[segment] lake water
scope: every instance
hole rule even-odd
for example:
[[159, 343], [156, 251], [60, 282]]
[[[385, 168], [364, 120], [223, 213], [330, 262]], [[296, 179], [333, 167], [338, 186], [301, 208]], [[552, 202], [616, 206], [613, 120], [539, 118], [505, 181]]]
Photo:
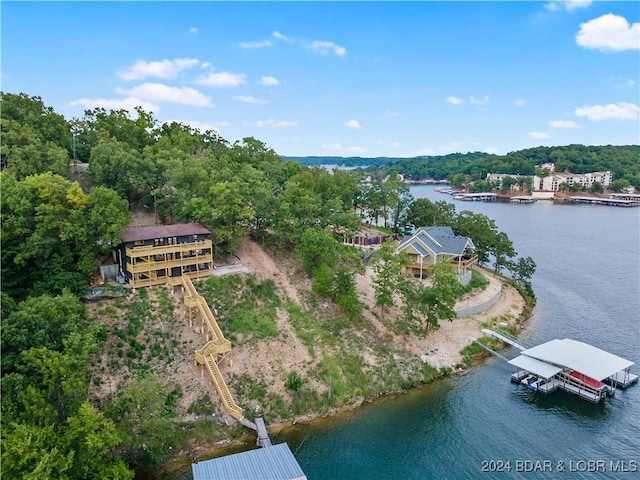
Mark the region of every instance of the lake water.
[[[623, 478], [639, 478], [637, 472], [613, 473], [614, 468], [630, 470], [640, 467], [640, 385], [618, 392], [597, 406], [559, 391], [545, 396], [510, 383], [511, 366], [496, 358], [491, 358], [462, 376], [436, 382], [403, 395], [377, 401], [352, 412], [308, 424], [300, 424], [273, 436], [274, 443], [288, 442], [308, 479], [359, 479], [572, 478], [602, 478], [613, 475]], [[527, 205], [454, 201], [450, 196], [436, 192], [433, 186], [412, 186], [413, 197], [453, 202], [457, 211], [468, 210], [484, 214], [496, 221], [498, 229], [507, 232], [520, 256], [532, 256], [538, 265], [532, 283], [538, 299], [535, 311], [520, 338], [535, 345], [555, 338], [570, 338], [591, 344], [635, 362], [640, 363], [640, 209], [582, 205], [557, 205], [543, 202]], [[508, 465], [510, 472], [491, 471]], [[179, 478], [190, 478], [190, 473], [183, 470]], [[515, 351], [507, 351], [506, 356], [515, 357]], [[631, 370], [640, 374], [640, 364]], [[537, 466], [538, 472], [525, 471]]]

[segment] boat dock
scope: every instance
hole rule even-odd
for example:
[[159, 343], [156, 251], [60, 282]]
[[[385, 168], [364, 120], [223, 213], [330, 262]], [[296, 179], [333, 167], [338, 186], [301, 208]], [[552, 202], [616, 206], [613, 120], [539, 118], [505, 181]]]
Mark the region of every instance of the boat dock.
[[621, 198], [612, 196], [608, 198], [600, 197], [576, 196], [572, 196], [565, 199], [569, 203], [585, 204], [604, 205], [608, 206], [627, 207], [640, 207], [640, 198], [630, 199], [628, 195]]
[[483, 192], [481, 193], [458, 193], [454, 195], [454, 199], [458, 200], [469, 201], [478, 201], [491, 202], [497, 200], [497, 194], [489, 192]]
[[530, 204], [535, 203], [538, 199], [532, 196], [528, 196], [524, 195], [526, 196], [517, 196], [511, 197], [510, 201], [511, 203]]
[[498, 339], [520, 350], [520, 355], [507, 362], [519, 369], [511, 375], [511, 381], [523, 385], [533, 390], [547, 394], [557, 390], [562, 390], [594, 403], [598, 403], [607, 397], [614, 395], [616, 388], [624, 389], [638, 382], [638, 376], [630, 372], [633, 362], [582, 342], [569, 339], [554, 340], [529, 348], [508, 335], [483, 328], [483, 333]]

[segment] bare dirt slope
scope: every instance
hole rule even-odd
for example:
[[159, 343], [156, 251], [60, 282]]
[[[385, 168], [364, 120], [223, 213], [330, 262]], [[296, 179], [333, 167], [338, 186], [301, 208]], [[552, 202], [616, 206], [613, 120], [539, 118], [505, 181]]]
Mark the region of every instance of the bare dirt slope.
[[[379, 318], [379, 309], [365, 310], [365, 314], [376, 327], [377, 331], [382, 335], [391, 335], [397, 344], [404, 344], [406, 349], [412, 354], [426, 361], [436, 368], [453, 367], [462, 361], [461, 350], [475, 339], [483, 335], [481, 331], [482, 327], [498, 319], [512, 323], [520, 315], [525, 306], [525, 301], [517, 290], [485, 271], [480, 271], [490, 283], [485, 290], [466, 296], [457, 303], [455, 309], [459, 310], [474, 305], [483, 303], [500, 289], [500, 299], [489, 309], [471, 316], [455, 319], [451, 321], [441, 321], [439, 330], [432, 331], [425, 337], [418, 337], [413, 335], [395, 334], [383, 325]], [[373, 271], [369, 266], [364, 274], [357, 277], [357, 287], [361, 300], [372, 307], [375, 305], [375, 295], [372, 282]], [[391, 320], [401, 315], [400, 307], [396, 306], [385, 314], [385, 318]]]
[[[436, 368], [453, 367], [462, 361], [460, 350], [481, 335], [482, 324], [499, 321], [510, 321], [519, 316], [524, 307], [524, 299], [511, 287], [485, 273], [490, 283], [488, 289], [459, 302], [458, 308], [485, 301], [491, 291], [502, 290], [500, 300], [485, 312], [452, 321], [443, 321], [439, 330], [422, 337], [400, 333], [393, 326], [393, 319], [401, 315], [399, 307], [392, 308], [382, 319], [375, 305], [371, 268], [356, 278], [359, 296], [364, 305], [366, 334], [351, 329], [345, 336], [362, 336], [358, 352], [370, 366], [382, 360], [371, 353], [369, 345], [377, 341], [384, 342], [403, 358], [426, 361]], [[165, 349], [164, 355], [153, 360], [152, 367], [155, 372], [182, 389], [183, 396], [180, 402], [180, 410], [185, 413], [188, 407], [200, 397], [209, 395], [215, 403], [217, 394], [202, 367], [194, 363], [194, 351], [207, 343], [206, 330], [198, 318], [191, 318], [188, 310], [183, 304], [181, 289], [159, 286], [149, 290], [149, 303], [156, 313], [148, 315], [146, 323], [137, 335], [137, 342], [150, 346], [161, 338]], [[221, 370], [226, 381], [242, 376], [261, 382], [273, 393], [287, 402], [291, 400], [291, 394], [283, 385], [287, 374], [294, 371], [299, 372], [313, 382], [312, 376], [306, 374], [318, 366], [318, 355], [312, 356], [308, 348], [300, 339], [289, 317], [288, 309], [283, 306], [277, 309], [278, 336], [246, 343], [235, 344], [229, 358], [221, 363]], [[237, 275], [252, 275], [259, 281], [272, 280], [284, 305], [290, 302], [304, 309], [331, 313], [333, 306], [313, 297], [310, 280], [302, 273], [297, 262], [289, 256], [272, 256], [255, 242], [245, 237], [240, 244], [233, 261], [250, 272]], [[121, 339], [113, 335], [104, 351], [98, 368], [103, 372], [102, 383], [94, 388], [94, 395], [105, 397], [125, 387], [135, 370], [127, 369], [130, 338]], [[112, 332], [125, 332], [130, 322], [123, 307], [96, 305], [91, 307]], [[135, 360], [137, 367], [145, 366], [150, 359], [147, 349], [145, 356]], [[114, 363], [113, 351], [124, 350]], [[164, 300], [165, 308], [164, 316], [157, 314]], [[130, 297], [134, 303], [140, 293], [131, 292]], [[251, 409], [265, 406], [249, 402]], [[350, 338], [346, 338], [344, 346], [349, 345]], [[320, 390], [326, 386], [312, 385]], [[237, 398], [243, 403], [247, 399]]]

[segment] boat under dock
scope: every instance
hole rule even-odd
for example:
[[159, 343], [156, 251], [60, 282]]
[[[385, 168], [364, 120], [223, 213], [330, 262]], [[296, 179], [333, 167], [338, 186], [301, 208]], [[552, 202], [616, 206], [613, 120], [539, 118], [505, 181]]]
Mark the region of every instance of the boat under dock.
[[631, 373], [629, 368], [635, 363], [585, 343], [569, 339], [553, 340], [528, 349], [510, 336], [487, 329], [482, 329], [484, 333], [511, 345], [520, 350], [521, 354], [507, 362], [518, 368], [511, 376], [512, 382], [524, 385], [533, 390], [547, 394], [557, 390], [562, 390], [586, 400], [596, 403], [614, 395], [617, 387], [623, 389], [638, 383], [638, 375]]

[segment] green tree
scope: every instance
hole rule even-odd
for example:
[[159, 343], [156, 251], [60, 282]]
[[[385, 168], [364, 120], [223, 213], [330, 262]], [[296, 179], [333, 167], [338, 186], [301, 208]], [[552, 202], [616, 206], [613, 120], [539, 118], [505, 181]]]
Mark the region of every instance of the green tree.
[[589, 190], [592, 193], [603, 193], [604, 190], [602, 184], [599, 182], [593, 182]]
[[497, 227], [494, 220], [489, 218], [485, 215], [465, 210], [458, 214], [452, 227], [456, 234], [471, 238], [476, 248], [476, 252], [478, 255], [479, 264], [483, 264], [489, 260], [489, 255], [495, 248], [498, 232]]
[[127, 463], [142, 466], [156, 466], [164, 464], [172, 447], [178, 438], [180, 426], [169, 418], [170, 413], [165, 404], [167, 397], [174, 388], [171, 384], [153, 376], [149, 376], [137, 381], [113, 397], [105, 409], [105, 415], [114, 422], [118, 434], [122, 440], [120, 448], [122, 457]]
[[531, 280], [536, 270], [536, 262], [530, 257], [521, 257], [516, 261], [512, 261], [507, 264], [507, 267], [511, 273], [514, 281], [525, 289], [529, 294], [533, 294], [533, 288], [532, 290]]
[[63, 350], [63, 342], [70, 334], [84, 331], [88, 325], [86, 309], [80, 302], [77, 297], [65, 291], [62, 295], [53, 297], [48, 295], [30, 298], [19, 304], [15, 310], [2, 318], [2, 335], [0, 340], [2, 347], [2, 369], [5, 374], [14, 371], [21, 353], [31, 348], [38, 348], [42, 347], [59, 352]]
[[20, 423], [9, 426], [5, 426], [2, 430], [2, 450], [0, 471], [5, 478], [27, 478], [35, 480], [63, 479], [72, 479], [71, 470], [73, 462], [74, 452], [66, 449], [60, 443], [60, 439], [53, 425], [42, 426], [31, 424]]
[[451, 186], [456, 189], [461, 189], [464, 187], [465, 183], [465, 175], [462, 173], [457, 173], [451, 176]]
[[516, 252], [511, 241], [505, 232], [498, 232], [493, 243], [490, 247], [489, 252], [494, 256], [494, 274], [499, 273], [503, 267], [509, 265], [509, 259], [515, 257]]
[[399, 284], [404, 266], [408, 263], [407, 254], [397, 252], [398, 242], [392, 241], [386, 241], [380, 248], [373, 257], [371, 263], [374, 273], [373, 283], [376, 300], [376, 306], [380, 307], [382, 319], [384, 317], [385, 309], [393, 307], [395, 303], [394, 298], [399, 288]]
[[339, 251], [343, 248], [329, 231], [323, 230], [307, 229], [301, 236], [295, 247], [294, 254], [301, 262], [306, 273], [313, 274], [320, 265], [325, 265], [332, 267], [336, 264], [339, 258]]
[[0, 92], [1, 132], [0, 161], [0, 168], [15, 175], [19, 180], [28, 176], [51, 171], [58, 174], [66, 175], [70, 157], [71, 141], [70, 127], [62, 116], [55, 113], [51, 107], [46, 107], [39, 96], [31, 97], [23, 93], [19, 94], [4, 93]]
[[128, 469], [124, 463], [115, 453], [121, 442], [120, 438], [113, 423], [86, 401], [80, 405], [77, 414], [67, 419], [67, 427], [64, 431], [64, 442], [73, 453], [73, 464], [71, 471], [75, 478], [118, 479], [134, 479], [134, 473]]
[[147, 159], [143, 159], [140, 153], [123, 142], [111, 139], [98, 143], [91, 151], [89, 162], [89, 170], [93, 180], [96, 184], [111, 188], [130, 201], [140, 199], [151, 192], [153, 183], [153, 166]]
[[618, 179], [613, 181], [612, 181], [610, 185], [609, 184], [609, 189], [614, 192], [622, 192], [629, 188], [630, 184], [629, 180], [623, 179]]
[[415, 200], [409, 205], [406, 217], [406, 221], [407, 225], [411, 225], [417, 228], [429, 226], [453, 226], [456, 218], [455, 205], [442, 201], [433, 202], [425, 198], [420, 198]]
[[3, 194], [3, 208], [1, 213], [2, 271], [3, 290], [17, 297], [25, 297], [31, 289], [41, 285], [50, 285], [59, 290], [61, 285], [52, 284], [52, 279], [77, 281], [71, 274], [77, 273], [86, 279], [94, 272], [98, 262], [98, 256], [111, 250], [120, 243], [119, 236], [128, 225], [129, 215], [127, 201], [121, 199], [113, 192], [102, 187], [93, 189], [86, 196], [77, 183], [69, 181], [60, 176], [48, 173], [27, 177], [23, 180], [17, 180], [14, 176], [3, 173], [0, 177]]

